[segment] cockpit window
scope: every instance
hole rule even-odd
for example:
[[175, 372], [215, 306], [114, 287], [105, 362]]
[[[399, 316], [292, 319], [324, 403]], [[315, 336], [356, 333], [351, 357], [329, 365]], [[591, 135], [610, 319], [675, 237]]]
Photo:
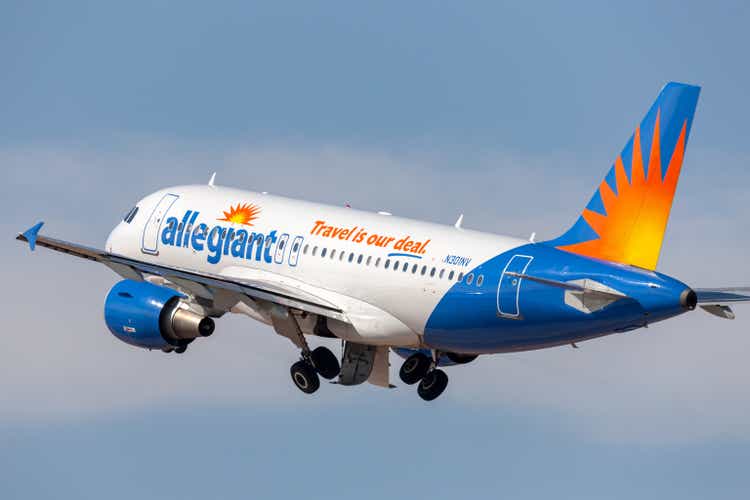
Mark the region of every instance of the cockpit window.
[[136, 207], [134, 207], [127, 213], [123, 219], [126, 223], [130, 224], [138, 212], [139, 208], [137, 205]]

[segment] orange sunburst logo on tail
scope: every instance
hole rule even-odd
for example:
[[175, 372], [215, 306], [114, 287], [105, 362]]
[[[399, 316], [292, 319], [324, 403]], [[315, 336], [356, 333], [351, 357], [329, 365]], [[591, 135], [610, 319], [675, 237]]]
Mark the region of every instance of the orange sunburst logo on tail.
[[257, 219], [261, 210], [257, 205], [244, 203], [239, 203], [233, 207], [230, 205], [229, 211], [223, 211], [224, 217], [216, 220], [245, 225], [252, 226], [255, 219]]
[[681, 131], [664, 176], [662, 170], [659, 127], [660, 113], [657, 113], [647, 171], [644, 166], [640, 137], [640, 128], [636, 129], [633, 140], [631, 176], [629, 181], [621, 156], [617, 158], [615, 164], [616, 194], [605, 179], [598, 188], [606, 215], [585, 208], [581, 215], [599, 237], [596, 239], [559, 247], [564, 250], [591, 257], [629, 264], [652, 270], [656, 267], [684, 156], [686, 136], [687, 120], [683, 123]]

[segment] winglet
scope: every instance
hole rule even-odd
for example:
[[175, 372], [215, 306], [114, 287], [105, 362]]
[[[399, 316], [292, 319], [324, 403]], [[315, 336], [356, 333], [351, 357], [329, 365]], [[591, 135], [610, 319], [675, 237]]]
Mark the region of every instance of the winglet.
[[213, 172], [208, 183], [208, 186], [214, 187], [215, 184], [216, 172]]
[[18, 236], [17, 239], [28, 242], [31, 251], [35, 251], [37, 236], [39, 232], [44, 224], [44, 222], [40, 222], [35, 225], [29, 229]]

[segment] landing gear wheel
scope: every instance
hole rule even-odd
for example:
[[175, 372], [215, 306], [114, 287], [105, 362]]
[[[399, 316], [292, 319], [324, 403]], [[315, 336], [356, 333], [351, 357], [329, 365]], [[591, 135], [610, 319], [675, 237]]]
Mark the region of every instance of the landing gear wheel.
[[180, 346], [174, 349], [175, 354], [176, 353], [180, 354], [184, 353], [187, 349], [187, 346]]
[[297, 388], [307, 394], [312, 394], [319, 388], [320, 384], [319, 377], [312, 365], [311, 365], [305, 361], [298, 361], [292, 365], [290, 371], [292, 379]]
[[448, 384], [448, 376], [442, 370], [434, 369], [427, 373], [418, 386], [418, 393], [421, 398], [426, 401], [431, 401], [442, 395]]
[[475, 360], [479, 355], [474, 355], [454, 353], [445, 353], [449, 360], [456, 364], [460, 365], [469, 363]]
[[420, 381], [429, 371], [431, 363], [430, 359], [422, 353], [415, 353], [405, 360], [399, 372], [399, 376], [404, 383], [408, 385], [412, 385]]
[[337, 357], [326, 347], [320, 346], [313, 350], [310, 354], [312, 362], [318, 374], [324, 378], [330, 380], [338, 376], [340, 372], [340, 365]]

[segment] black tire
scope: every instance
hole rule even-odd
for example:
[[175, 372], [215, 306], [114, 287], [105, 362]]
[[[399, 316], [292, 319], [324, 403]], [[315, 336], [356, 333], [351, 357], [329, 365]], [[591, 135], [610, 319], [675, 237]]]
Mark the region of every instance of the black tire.
[[183, 345], [183, 346], [176, 347], [174, 350], [174, 352], [180, 354], [184, 353], [187, 349], [187, 346]]
[[320, 383], [318, 375], [313, 367], [305, 361], [298, 361], [291, 366], [290, 373], [294, 384], [303, 392], [307, 394], [311, 394], [318, 390]]
[[418, 352], [412, 355], [404, 361], [399, 372], [400, 379], [407, 385], [412, 385], [418, 382], [428, 373], [431, 362], [429, 358], [423, 354]]
[[421, 398], [426, 401], [431, 401], [442, 395], [448, 384], [448, 376], [442, 370], [436, 369], [429, 372], [421, 381], [418, 387], [418, 393]]
[[340, 372], [340, 366], [338, 358], [326, 347], [321, 346], [314, 349], [311, 353], [311, 358], [317, 372], [323, 378], [330, 380], [338, 376]]
[[478, 356], [478, 355], [451, 353], [450, 352], [445, 354], [451, 362], [457, 364], [466, 364], [471, 362], [475, 360]]

